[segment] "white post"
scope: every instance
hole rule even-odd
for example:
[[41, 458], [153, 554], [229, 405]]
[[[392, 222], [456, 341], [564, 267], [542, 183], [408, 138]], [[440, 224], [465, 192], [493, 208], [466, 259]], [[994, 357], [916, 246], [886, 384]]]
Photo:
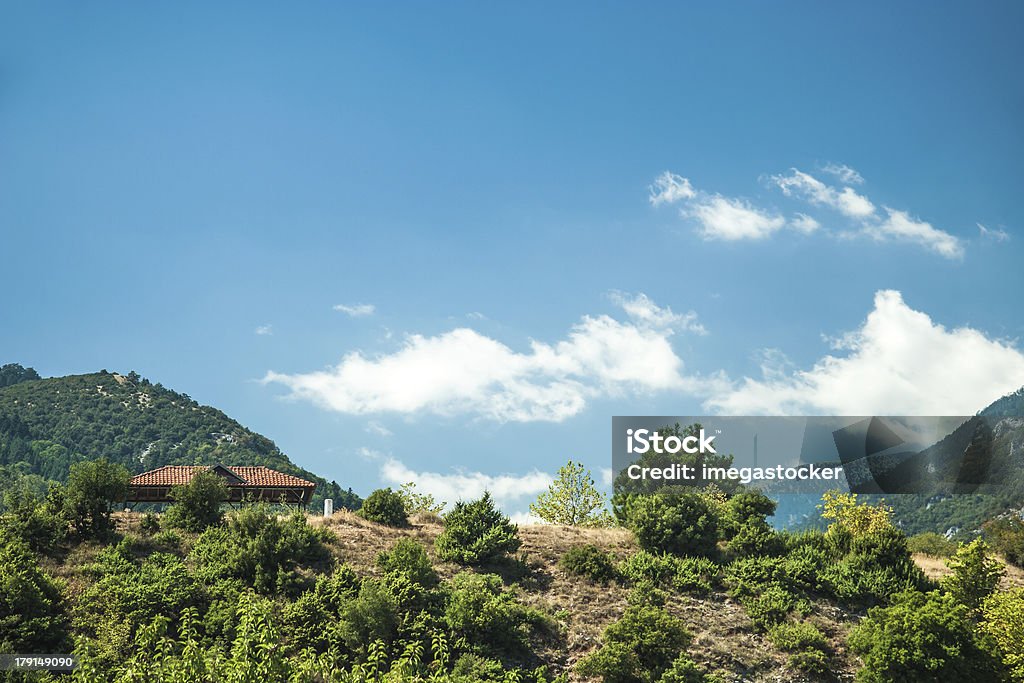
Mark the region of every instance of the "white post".
[[333, 513], [333, 499], [328, 498], [324, 500], [324, 516], [327, 517], [331, 516]]

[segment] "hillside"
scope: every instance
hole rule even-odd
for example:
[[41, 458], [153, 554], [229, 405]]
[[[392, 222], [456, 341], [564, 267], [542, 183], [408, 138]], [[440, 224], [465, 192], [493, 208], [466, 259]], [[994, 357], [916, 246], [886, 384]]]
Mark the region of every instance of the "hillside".
[[[882, 499], [894, 508], [894, 518], [907, 534], [931, 532], [953, 535], [960, 533], [971, 535], [979, 529], [984, 522], [1008, 512], [1024, 510], [1024, 388], [1001, 398], [979, 412], [978, 416], [963, 426], [977, 432], [983, 432], [989, 441], [993, 457], [989, 466], [988, 479], [999, 483], [999, 492], [994, 494], [962, 494], [950, 496], [931, 496], [919, 494], [909, 494], [894, 496], [874, 496], [869, 499]], [[970, 444], [966, 442], [958, 444], [936, 444], [935, 448], [947, 447], [963, 452]], [[964, 441], [960, 434], [955, 433], [946, 438], [951, 442]]]
[[125, 375], [106, 372], [41, 379], [30, 369], [18, 372], [20, 366], [6, 365], [5, 375], [15, 380], [0, 389], [0, 464], [23, 474], [35, 474], [49, 480], [64, 481], [73, 462], [103, 457], [126, 466], [133, 474], [169, 464], [199, 464], [262, 465], [317, 482], [315, 503], [325, 497], [334, 497], [337, 506], [358, 507], [357, 496], [294, 464], [271, 440], [247, 428], [213, 407], [201, 405], [186, 395], [171, 390], [131, 372]]

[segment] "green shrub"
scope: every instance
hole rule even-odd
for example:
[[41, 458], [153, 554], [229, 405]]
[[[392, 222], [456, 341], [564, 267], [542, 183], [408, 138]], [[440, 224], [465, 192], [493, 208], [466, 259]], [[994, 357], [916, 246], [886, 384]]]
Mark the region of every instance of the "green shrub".
[[831, 563], [821, 572], [820, 577], [827, 590], [838, 599], [846, 603], [856, 605], [868, 605], [885, 603], [893, 595], [909, 590], [924, 590], [932, 585], [911, 558], [906, 538], [900, 531], [890, 526], [882, 526], [879, 530], [850, 536], [845, 544], [849, 551], [837, 561]]
[[935, 532], [922, 532], [908, 538], [908, 548], [910, 552], [924, 554], [933, 557], [948, 557], [954, 553], [958, 544]]
[[773, 584], [788, 585], [789, 581], [783, 558], [769, 557], [753, 557], [739, 559], [727, 565], [724, 571], [724, 581], [729, 590], [730, 596], [741, 597], [757, 595], [766, 587]]
[[653, 552], [667, 552], [679, 555], [700, 556], [713, 556], [717, 549], [717, 520], [712, 507], [703, 495], [697, 493], [664, 493], [653, 495], [631, 497], [626, 508], [626, 524], [634, 533], [641, 548]]
[[198, 538], [189, 555], [196, 566], [198, 576], [208, 582], [229, 578], [236, 578], [263, 594], [296, 593], [301, 586], [301, 581], [295, 570], [298, 565], [307, 566], [325, 561], [329, 555], [322, 542], [330, 535], [326, 530], [308, 526], [303, 515], [298, 512], [280, 521], [266, 506], [258, 505], [243, 509], [228, 518], [226, 527], [210, 527]]
[[824, 550], [812, 544], [803, 544], [794, 548], [785, 556], [782, 567], [788, 582], [793, 586], [805, 591], [819, 591], [823, 589], [824, 584], [820, 577], [822, 571], [831, 562]]
[[785, 622], [776, 625], [768, 630], [768, 638], [781, 650], [788, 652], [810, 649], [826, 650], [828, 646], [827, 640], [818, 627], [808, 622]]
[[652, 582], [656, 584], [668, 584], [676, 573], [676, 558], [666, 553], [655, 553], [642, 550], [629, 556], [619, 564], [618, 570], [621, 575], [636, 584], [645, 581]]
[[686, 653], [680, 655], [664, 673], [660, 676], [659, 683], [706, 683], [707, 677], [703, 671], [696, 665]]
[[983, 618], [980, 627], [997, 645], [1001, 659], [1011, 679], [1017, 683], [1024, 682], [1024, 588], [1016, 588], [1011, 590], [995, 592], [984, 601], [982, 609]]
[[0, 531], [0, 653], [68, 652], [70, 647], [68, 636], [68, 621], [64, 611], [64, 600], [59, 583], [49, 577], [39, 566], [37, 560], [26, 543], [8, 531]]
[[987, 555], [988, 548], [983, 539], [978, 538], [968, 544], [960, 544], [959, 549], [946, 563], [952, 572], [941, 580], [942, 589], [973, 611], [979, 609], [982, 603], [997, 587], [1005, 571], [1003, 564]]
[[151, 536], [159, 532], [160, 528], [160, 524], [156, 515], [152, 512], [146, 512], [140, 521], [140, 529], [143, 533]]
[[577, 663], [576, 671], [584, 677], [600, 677], [607, 683], [656, 682], [675, 662], [690, 644], [692, 637], [681, 620], [660, 608], [649, 606], [629, 606], [619, 620], [607, 627], [602, 637], [600, 648]]
[[742, 598], [741, 601], [755, 627], [760, 630], [767, 631], [784, 621], [797, 604], [797, 597], [783, 586], [777, 583], [766, 586], [760, 593]]
[[221, 523], [223, 515], [221, 507], [228, 497], [228, 488], [223, 478], [208, 469], [196, 473], [187, 484], [172, 487], [168, 497], [175, 501], [164, 514], [164, 523], [170, 528], [177, 528], [193, 532], [201, 532], [207, 528]]
[[106, 637], [126, 628], [125, 636], [129, 636], [142, 626], [150, 624], [156, 617], [166, 618], [172, 624], [178, 621], [187, 607], [206, 607], [207, 598], [202, 586], [196, 582], [181, 559], [173, 555], [156, 552], [137, 562], [132, 540], [126, 539], [116, 545], [107, 547], [98, 555], [95, 563], [84, 568], [86, 574], [96, 577], [96, 581], [83, 592], [75, 608], [75, 621], [78, 626], [98, 639], [104, 657], [116, 662], [127, 656], [130, 642]]
[[730, 541], [742, 527], [751, 523], [764, 523], [767, 527], [766, 518], [774, 515], [777, 504], [772, 500], [759, 491], [745, 491], [736, 494], [725, 502], [721, 513], [722, 517], [720, 524], [723, 538]]
[[590, 544], [570, 547], [559, 560], [559, 566], [569, 573], [574, 575], [583, 576], [600, 583], [606, 583], [616, 577], [617, 573], [611, 557], [607, 552], [596, 546]]
[[394, 527], [408, 527], [408, 516], [403, 498], [401, 494], [394, 492], [390, 487], [373, 491], [363, 502], [358, 514], [368, 520]]
[[998, 660], [980, 641], [977, 629], [969, 614], [969, 610], [950, 595], [934, 591], [926, 594], [916, 591], [908, 591], [894, 596], [890, 606], [870, 608], [867, 618], [851, 630], [849, 641], [852, 650], [861, 656], [865, 666], [858, 674], [858, 680], [868, 683], [879, 683], [893, 681], [970, 681], [974, 683], [986, 683], [1000, 680]]
[[677, 558], [675, 566], [675, 572], [672, 578], [672, 586], [677, 590], [682, 592], [705, 593], [711, 592], [721, 572], [720, 567], [710, 559], [699, 557]]
[[773, 556], [782, 554], [784, 550], [784, 544], [779, 533], [772, 529], [768, 523], [762, 519], [753, 518], [741, 523], [735, 534], [727, 543], [728, 550], [738, 557], [763, 556]]
[[436, 539], [436, 548], [440, 559], [468, 565], [482, 564], [516, 551], [521, 545], [517, 526], [511, 523], [508, 517], [497, 510], [489, 493], [485, 492], [481, 499], [467, 503], [460, 502], [444, 517], [445, 529]]
[[984, 533], [994, 550], [1002, 555], [1010, 563], [1018, 567], [1024, 567], [1024, 522], [1020, 519], [1011, 519], [1003, 518], [986, 523], [983, 527]]
[[519, 655], [525, 649], [531, 625], [541, 624], [544, 620], [543, 616], [519, 603], [513, 591], [505, 590], [500, 577], [492, 574], [478, 574], [462, 572], [451, 579], [451, 591], [444, 610], [444, 621], [452, 633], [462, 636], [480, 652], [498, 655], [506, 654]]
[[438, 578], [424, 547], [419, 543], [411, 539], [403, 538], [396, 542], [390, 550], [380, 554], [377, 559], [377, 565], [387, 574], [395, 573], [404, 575], [413, 582], [429, 588], [438, 584]]

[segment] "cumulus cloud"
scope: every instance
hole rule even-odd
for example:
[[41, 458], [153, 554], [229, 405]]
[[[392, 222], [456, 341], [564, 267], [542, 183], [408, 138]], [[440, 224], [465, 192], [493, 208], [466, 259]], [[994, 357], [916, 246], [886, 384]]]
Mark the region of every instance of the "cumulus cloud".
[[947, 258], [958, 259], [963, 257], [964, 249], [959, 239], [944, 231], [933, 227], [930, 223], [914, 219], [906, 212], [885, 207], [887, 217], [879, 222], [865, 226], [864, 231], [878, 241], [895, 240], [918, 244]]
[[761, 380], [746, 378], [705, 402], [705, 408], [724, 414], [947, 415], [972, 415], [995, 399], [1024, 385], [1024, 354], [1011, 343], [994, 339], [971, 327], [949, 329], [932, 321], [927, 314], [909, 308], [898, 291], [884, 290], [875, 294], [874, 307], [861, 327], [833, 341], [833, 349], [841, 353], [825, 355], [808, 370], [794, 370], [775, 353], [764, 364]]
[[764, 239], [785, 226], [785, 219], [757, 208], [744, 200], [729, 198], [719, 195], [715, 195], [699, 200], [683, 212], [696, 219], [700, 226], [700, 234], [706, 239], [717, 239], [729, 241], [748, 239]]
[[411, 481], [415, 483], [417, 492], [432, 495], [439, 501], [444, 501], [450, 504], [460, 500], [470, 500], [480, 498], [485, 491], [489, 491], [497, 504], [502, 507], [527, 499], [531, 500], [547, 489], [554, 479], [552, 474], [534, 470], [523, 475], [511, 474], [491, 475], [475, 471], [458, 470], [448, 473], [416, 471], [394, 458], [389, 458], [380, 466], [380, 477], [387, 485], [398, 486]]
[[841, 183], [849, 185], [856, 185], [863, 184], [864, 178], [854, 169], [844, 164], [829, 163], [822, 167], [823, 171], [838, 178]]
[[794, 229], [805, 234], [809, 234], [815, 232], [821, 227], [819, 222], [814, 218], [802, 213], [796, 213], [794, 218], [790, 220], [789, 225]]
[[679, 315], [657, 306], [642, 294], [634, 298], [617, 295], [630, 320], [621, 321], [606, 315], [586, 316], [570, 329], [565, 339], [552, 343], [530, 341], [528, 351], [519, 351], [464, 326], [435, 336], [410, 335], [395, 353], [369, 356], [358, 350], [346, 354], [338, 365], [323, 370], [296, 374], [268, 372], [262, 381], [287, 386], [292, 398], [309, 400], [329, 410], [350, 414], [394, 413], [443, 415], [471, 414], [497, 421], [561, 421], [581, 412], [591, 398], [632, 392], [645, 393], [693, 387], [693, 381], [682, 376], [683, 364], [668, 341], [677, 329], [699, 329], [694, 315]]
[[708, 334], [706, 328], [699, 322], [696, 312], [691, 310], [684, 314], [674, 313], [670, 307], [659, 307], [648, 297], [643, 292], [633, 297], [618, 291], [610, 293], [612, 301], [619, 305], [629, 317], [643, 324], [658, 328], [674, 328], [702, 335]]
[[375, 312], [375, 308], [374, 304], [358, 303], [356, 304], [338, 304], [333, 306], [333, 310], [344, 313], [352, 317], [365, 317], [371, 315]]
[[652, 205], [671, 204], [682, 200], [694, 198], [696, 194], [689, 180], [681, 176], [665, 171], [655, 179], [654, 183], [649, 188], [649, 200]]
[[1004, 242], [1010, 240], [1010, 235], [1005, 230], [997, 228], [988, 228], [981, 223], [977, 223], [980, 237], [983, 239], [991, 240], [997, 242]]
[[859, 194], [849, 187], [838, 190], [810, 175], [793, 168], [790, 174], [772, 176], [771, 180], [788, 196], [798, 196], [813, 204], [826, 206], [834, 209], [849, 217], [856, 218], [865, 218], [875, 213], [875, 207], [867, 198]]

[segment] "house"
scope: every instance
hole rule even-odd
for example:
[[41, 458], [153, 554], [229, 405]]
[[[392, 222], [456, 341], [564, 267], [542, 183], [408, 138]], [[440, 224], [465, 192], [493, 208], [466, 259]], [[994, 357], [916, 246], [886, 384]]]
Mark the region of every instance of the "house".
[[263, 501], [304, 507], [310, 503], [316, 485], [312, 482], [262, 466], [226, 466], [218, 464], [213, 466], [168, 465], [131, 477], [126, 503], [168, 503], [173, 502], [169, 495], [172, 487], [188, 484], [199, 471], [211, 471], [224, 479], [228, 489], [227, 502], [235, 503], [251, 501]]

